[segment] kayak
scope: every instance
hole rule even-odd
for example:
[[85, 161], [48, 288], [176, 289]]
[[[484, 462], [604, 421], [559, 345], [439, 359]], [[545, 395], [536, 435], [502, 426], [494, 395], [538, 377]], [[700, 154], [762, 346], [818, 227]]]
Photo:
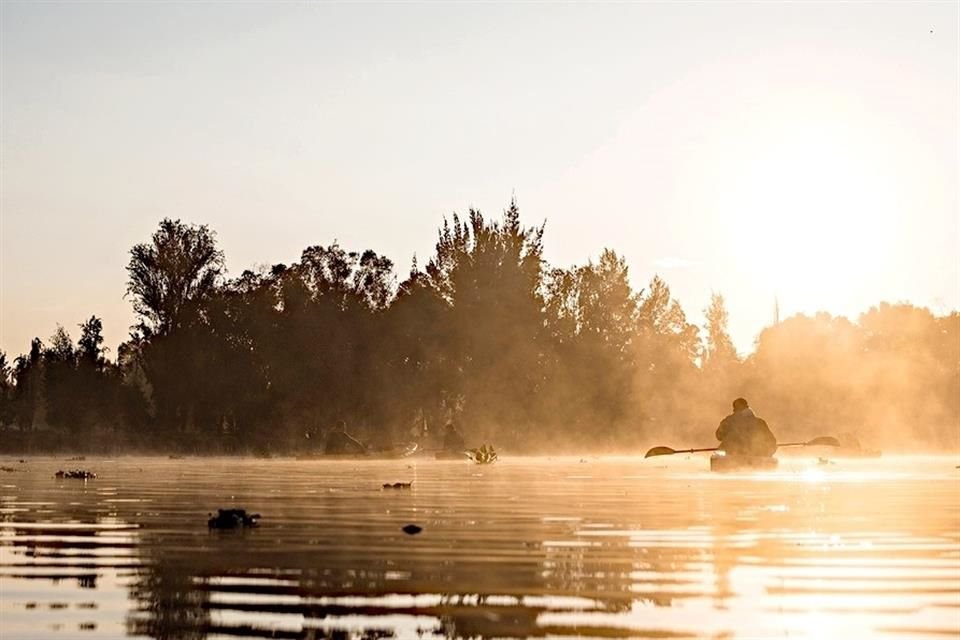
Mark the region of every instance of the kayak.
[[723, 455], [713, 454], [710, 459], [710, 465], [711, 471], [718, 472], [754, 471], [773, 470], [777, 468], [778, 464], [778, 460], [772, 457], [762, 456], [730, 455]]

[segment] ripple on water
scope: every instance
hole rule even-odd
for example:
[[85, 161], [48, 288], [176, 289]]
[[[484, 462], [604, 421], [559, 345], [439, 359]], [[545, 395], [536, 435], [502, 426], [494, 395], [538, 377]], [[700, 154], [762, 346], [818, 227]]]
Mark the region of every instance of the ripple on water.
[[[508, 459], [479, 473], [472, 466], [422, 460], [345, 462], [262, 460], [132, 458], [84, 462], [102, 473], [97, 485], [53, 481], [50, 470], [57, 462], [37, 458], [0, 497], [0, 611], [5, 637], [149, 635], [155, 637], [321, 637], [342, 632], [343, 637], [552, 637], [896, 638], [960, 636], [960, 509], [943, 506], [959, 497], [950, 460], [931, 458], [918, 465], [893, 458], [811, 473], [802, 459], [788, 460], [777, 473], [718, 477], [704, 472], [705, 460], [694, 458], [650, 465], [639, 459], [591, 459], [587, 475], [578, 459]], [[229, 505], [263, 513], [262, 526], [250, 531], [207, 531], [207, 513]], [[415, 481], [409, 492], [383, 492], [383, 482]], [[399, 528], [413, 522], [424, 528], [420, 536], [405, 536]]]

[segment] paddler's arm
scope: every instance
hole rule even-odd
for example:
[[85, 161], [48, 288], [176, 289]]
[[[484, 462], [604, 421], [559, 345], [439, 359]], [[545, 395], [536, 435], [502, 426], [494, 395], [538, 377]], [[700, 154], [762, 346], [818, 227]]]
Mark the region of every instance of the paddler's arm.
[[729, 425], [729, 417], [723, 419], [716, 430], [715, 435], [717, 440], [722, 442], [726, 437], [727, 433], [727, 429]]

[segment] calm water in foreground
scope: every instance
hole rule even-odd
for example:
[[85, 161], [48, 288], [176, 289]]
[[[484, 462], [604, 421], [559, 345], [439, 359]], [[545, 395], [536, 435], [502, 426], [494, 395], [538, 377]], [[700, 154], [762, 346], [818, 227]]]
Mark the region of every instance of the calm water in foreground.
[[[748, 475], [710, 475], [705, 457], [665, 458], [506, 458], [493, 466], [422, 459], [352, 462], [243, 459], [91, 458], [76, 463], [59, 458], [0, 458], [0, 497], [0, 637], [310, 638], [575, 637], [838, 638], [960, 638], [960, 457], [842, 460], [819, 466], [814, 458], [785, 458], [779, 471]], [[261, 527], [252, 531], [208, 532], [207, 513], [230, 505], [262, 513]], [[100, 476], [92, 481], [54, 479], [55, 470], [88, 467]], [[412, 490], [382, 490], [383, 482], [413, 481]], [[424, 527], [415, 537], [400, 531], [409, 522]]]

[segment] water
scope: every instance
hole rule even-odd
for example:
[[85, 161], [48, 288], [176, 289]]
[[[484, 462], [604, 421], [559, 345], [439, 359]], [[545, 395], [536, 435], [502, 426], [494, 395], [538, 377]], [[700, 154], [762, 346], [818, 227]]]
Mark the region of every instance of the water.
[[[649, 637], [654, 638], [960, 638], [960, 469], [956, 458], [888, 458], [819, 465], [811, 458], [785, 458], [779, 471], [748, 475], [709, 474], [705, 457], [649, 459], [507, 458], [492, 466], [421, 459], [351, 462], [242, 459], [88, 458], [80, 463], [50, 458], [1, 458], [0, 487], [0, 638], [80, 637], [237, 638]], [[262, 513], [261, 527], [250, 531], [208, 531], [207, 513], [230, 505]], [[80, 467], [98, 472], [96, 480], [56, 480], [54, 471]], [[413, 481], [412, 490], [382, 490], [383, 482]], [[420, 535], [408, 536], [400, 529], [411, 522], [424, 527]]]

